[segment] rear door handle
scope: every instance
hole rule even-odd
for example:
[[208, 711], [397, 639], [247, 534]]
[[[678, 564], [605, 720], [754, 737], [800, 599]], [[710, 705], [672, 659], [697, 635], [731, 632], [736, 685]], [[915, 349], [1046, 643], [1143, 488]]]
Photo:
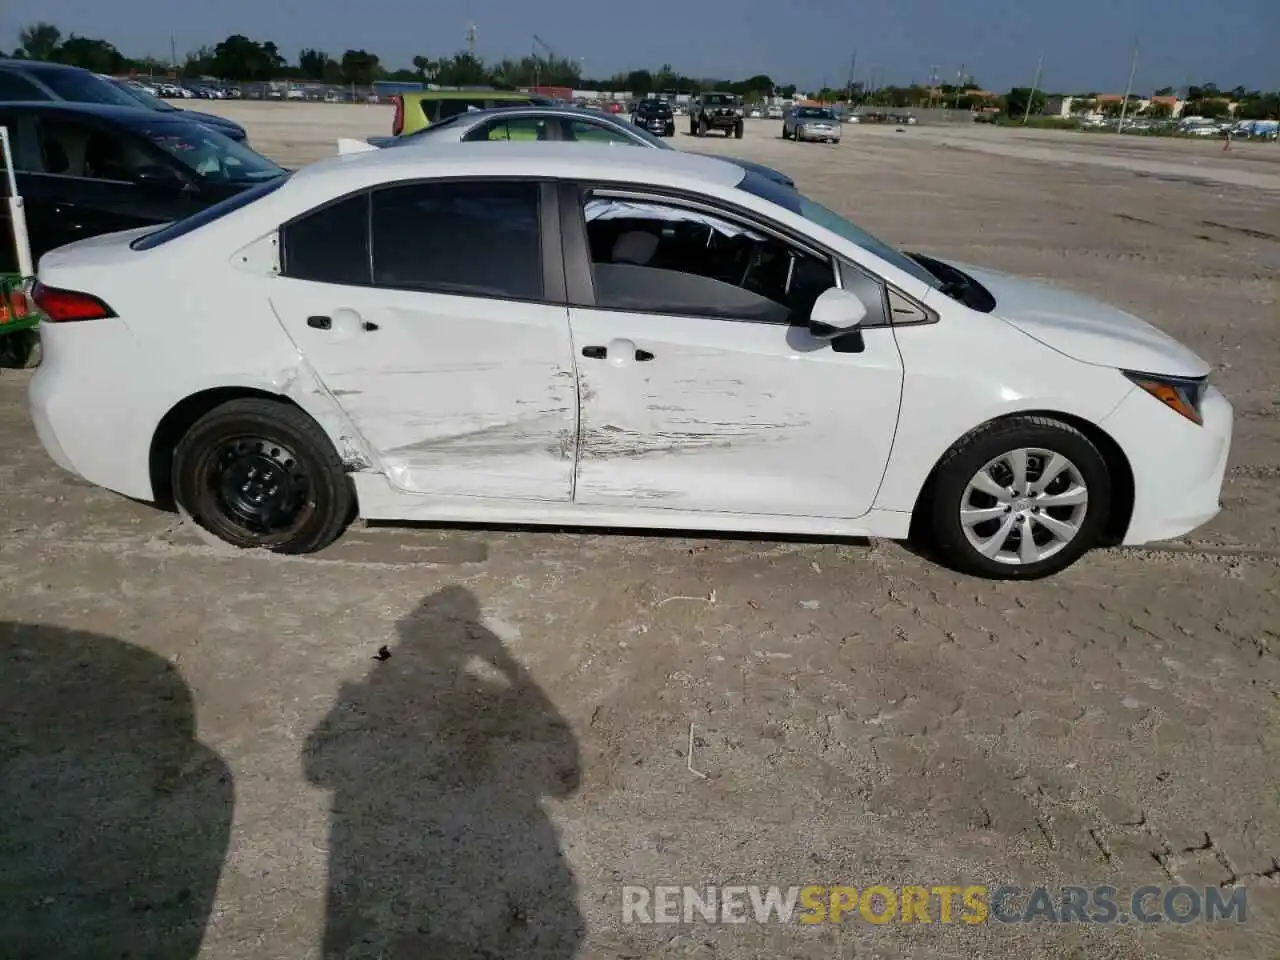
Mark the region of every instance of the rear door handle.
[[308, 327], [321, 330], [328, 330], [332, 328], [332, 317], [320, 315], [308, 316], [306, 322]]
[[592, 359], [603, 359], [607, 357], [608, 352], [606, 346], [584, 346], [581, 351], [583, 356]]

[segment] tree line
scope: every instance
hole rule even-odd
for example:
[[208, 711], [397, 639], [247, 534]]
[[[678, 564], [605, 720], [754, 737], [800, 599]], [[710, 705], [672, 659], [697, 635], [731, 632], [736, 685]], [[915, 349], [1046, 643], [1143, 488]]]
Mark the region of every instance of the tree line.
[[[550, 53], [488, 62], [465, 50], [443, 58], [413, 56], [410, 66], [390, 70], [374, 52], [350, 48], [339, 54], [312, 48], [302, 50], [296, 63], [289, 62], [273, 41], [260, 41], [238, 34], [189, 53], [178, 66], [155, 58], [129, 58], [108, 40], [63, 33], [56, 25], [40, 22], [21, 29], [14, 57], [65, 63], [108, 74], [136, 73], [195, 77], [214, 77], [227, 82], [294, 80], [367, 87], [380, 80], [459, 86], [488, 85], [503, 89], [540, 85], [611, 91], [626, 90], [638, 95], [653, 93], [695, 93], [713, 89], [733, 93], [751, 102], [770, 96], [794, 97], [798, 88], [761, 73], [738, 81], [688, 77], [666, 63], [656, 70], [638, 69], [601, 78], [585, 78], [578, 61]], [[859, 104], [905, 109], [941, 106], [964, 110], [995, 106], [1010, 115], [1022, 116], [1030, 97], [1032, 114], [1043, 113], [1048, 97], [1042, 92], [1019, 87], [995, 99], [976, 91], [977, 83], [971, 76], [965, 85], [853, 86], [818, 90], [813, 96], [825, 102], [850, 101]], [[1228, 113], [1227, 101], [1238, 102], [1236, 116], [1250, 120], [1280, 117], [1280, 92], [1265, 92], [1238, 87], [1228, 89], [1207, 83], [1188, 87], [1184, 114], [1218, 118]], [[1164, 104], [1153, 104], [1146, 113], [1153, 117], [1171, 112]], [[1078, 99], [1082, 109], [1099, 94], [1089, 92]], [[1156, 89], [1156, 96], [1174, 95], [1174, 87]], [[1119, 105], [1109, 102], [1102, 110], [1119, 113]]]
[[181, 65], [157, 59], [128, 57], [108, 40], [63, 34], [56, 25], [40, 22], [22, 29], [13, 57], [60, 62], [114, 75], [129, 72], [214, 78], [235, 83], [292, 80], [367, 86], [375, 81], [428, 82], [446, 86], [490, 85], [501, 88], [539, 85], [608, 90], [628, 90], [638, 94], [674, 91], [692, 93], [714, 88], [757, 100], [770, 95], [795, 96], [796, 85], [778, 83], [766, 75], [756, 75], [739, 81], [725, 82], [685, 76], [666, 63], [657, 70], [633, 70], [602, 78], [585, 78], [577, 61], [552, 54], [488, 62], [465, 50], [443, 58], [414, 56], [410, 67], [391, 69], [374, 52], [351, 48], [339, 54], [312, 48], [302, 49], [296, 63], [290, 63], [274, 41], [260, 41], [238, 34], [188, 53]]

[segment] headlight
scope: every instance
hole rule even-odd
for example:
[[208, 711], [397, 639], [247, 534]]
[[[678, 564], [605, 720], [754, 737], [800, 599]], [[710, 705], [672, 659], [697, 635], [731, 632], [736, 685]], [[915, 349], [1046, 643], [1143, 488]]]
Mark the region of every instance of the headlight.
[[1207, 386], [1207, 377], [1191, 378], [1163, 376], [1131, 371], [1122, 371], [1130, 381], [1172, 409], [1198, 425], [1202, 425], [1201, 405]]

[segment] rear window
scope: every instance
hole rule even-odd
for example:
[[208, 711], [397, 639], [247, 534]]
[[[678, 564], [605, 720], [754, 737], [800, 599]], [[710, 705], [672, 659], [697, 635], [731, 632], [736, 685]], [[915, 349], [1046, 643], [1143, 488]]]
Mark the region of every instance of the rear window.
[[148, 250], [162, 245], [196, 230], [256, 201], [280, 188], [288, 178], [287, 173], [274, 179], [251, 187], [190, 216], [173, 222], [153, 232], [134, 240], [131, 244], [133, 250]]

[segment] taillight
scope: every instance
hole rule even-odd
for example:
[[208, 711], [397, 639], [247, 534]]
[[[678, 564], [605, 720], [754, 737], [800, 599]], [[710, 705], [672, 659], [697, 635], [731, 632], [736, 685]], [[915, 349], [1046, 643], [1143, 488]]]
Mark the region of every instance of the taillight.
[[405, 107], [403, 95], [395, 95], [392, 99], [395, 110], [393, 121], [392, 132], [392, 136], [399, 136], [403, 132], [405, 116]]
[[31, 298], [37, 309], [51, 322], [70, 322], [110, 318], [117, 316], [113, 310], [102, 300], [90, 294], [58, 288], [49, 287], [37, 281], [32, 289]]

